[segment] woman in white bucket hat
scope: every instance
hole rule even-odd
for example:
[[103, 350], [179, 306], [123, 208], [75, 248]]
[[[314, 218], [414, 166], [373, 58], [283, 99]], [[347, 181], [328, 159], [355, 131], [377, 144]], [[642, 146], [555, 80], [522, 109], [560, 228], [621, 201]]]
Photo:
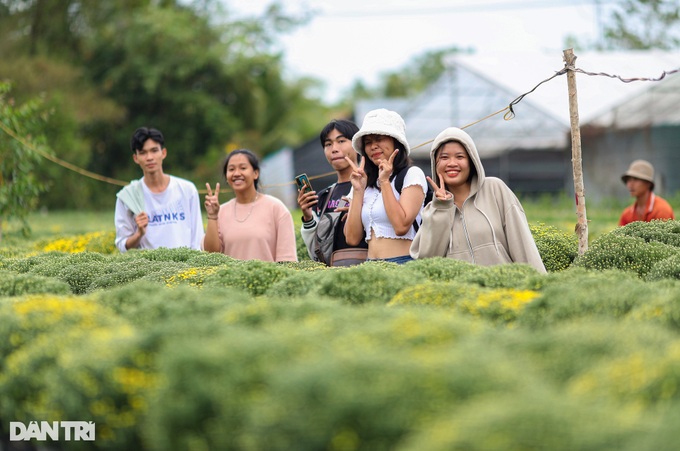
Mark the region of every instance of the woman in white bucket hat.
[[627, 171], [623, 174], [621, 178], [631, 195], [636, 198], [635, 203], [624, 210], [620, 218], [619, 225], [623, 226], [629, 223], [637, 221], [644, 221], [648, 222], [655, 219], [674, 219], [674, 214], [672, 208], [667, 201], [658, 196], [653, 193], [654, 185], [654, 167], [648, 161], [642, 160], [635, 160], [630, 165]]
[[[412, 165], [409, 156], [410, 148], [405, 135], [405, 124], [400, 115], [395, 112], [384, 109], [377, 109], [367, 113], [360, 129], [354, 136], [352, 142], [354, 149], [364, 157], [358, 165], [348, 159], [353, 168], [351, 179], [350, 206], [344, 230], [347, 243], [355, 246], [364, 238], [368, 244], [368, 259], [389, 261], [401, 264], [411, 260], [409, 249], [416, 232], [413, 221], [418, 221], [427, 190], [427, 183], [423, 170]], [[395, 177], [405, 170], [401, 192], [395, 187]]]

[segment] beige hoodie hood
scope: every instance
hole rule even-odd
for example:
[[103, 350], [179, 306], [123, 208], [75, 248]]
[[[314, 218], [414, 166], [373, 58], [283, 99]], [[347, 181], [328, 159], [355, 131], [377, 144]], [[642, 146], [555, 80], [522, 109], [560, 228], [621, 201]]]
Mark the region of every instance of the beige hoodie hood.
[[471, 182], [471, 196], [477, 192], [479, 187], [484, 182], [485, 174], [478, 151], [472, 138], [466, 132], [459, 128], [453, 127], [449, 127], [438, 134], [432, 144], [430, 154], [432, 176], [433, 180], [437, 180], [436, 163], [436, 154], [445, 143], [453, 141], [458, 142], [465, 148], [472, 163], [476, 171]]

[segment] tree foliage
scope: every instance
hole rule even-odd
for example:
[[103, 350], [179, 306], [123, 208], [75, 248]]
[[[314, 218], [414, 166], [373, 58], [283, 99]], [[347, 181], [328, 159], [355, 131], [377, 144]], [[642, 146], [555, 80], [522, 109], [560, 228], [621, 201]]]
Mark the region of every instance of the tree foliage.
[[[28, 214], [34, 210], [40, 193], [46, 190], [46, 185], [37, 177], [34, 171], [41, 157], [31, 148], [35, 146], [44, 146], [43, 130], [46, 119], [46, 113], [41, 101], [36, 99], [18, 106], [10, 95], [10, 84], [0, 81], [0, 122], [2, 126], [0, 133], [0, 227], [3, 220], [14, 219], [21, 221], [23, 234], [29, 234], [30, 226], [27, 221]], [[27, 146], [14, 137], [20, 138], [29, 145]], [[10, 136], [7, 131], [15, 135], [15, 137]]]
[[[231, 18], [225, 3], [217, 0], [125, 0], [113, 2], [90, 0], [0, 0], [0, 52], [8, 57], [0, 61], [0, 77], [12, 78], [19, 96], [30, 97], [44, 92], [62, 126], [47, 135], [58, 156], [96, 173], [123, 180], [139, 177], [138, 168], [130, 161], [129, 138], [135, 128], [144, 125], [157, 127], [166, 134], [167, 170], [198, 182], [219, 173], [218, 167], [226, 149], [246, 146], [262, 156], [315, 134], [325, 120], [325, 107], [313, 94], [318, 86], [316, 81], [286, 77], [277, 37], [308, 19], [284, 14], [281, 6], [275, 3], [260, 17]], [[74, 183], [80, 177], [54, 166], [55, 193], [62, 195], [51, 199], [50, 206], [67, 207]], [[86, 185], [79, 195], [79, 206], [112, 205], [95, 199], [112, 196], [107, 187]]]
[[605, 29], [605, 40], [607, 48], [638, 49], [663, 49], [668, 50], [680, 47], [680, 5], [677, 1], [663, 0], [626, 0], [616, 5], [611, 15], [611, 22]]
[[373, 88], [368, 87], [361, 81], [356, 81], [350, 91], [350, 98], [355, 99], [378, 97], [396, 98], [401, 97], [412, 97], [422, 92], [439, 79], [446, 69], [446, 56], [466, 51], [457, 47], [445, 48], [447, 49], [430, 50], [415, 56], [405, 65], [395, 70], [382, 73], [377, 86]]
[[[43, 130], [45, 137], [51, 148], [57, 151], [60, 158], [82, 168], [88, 168], [93, 157], [91, 150], [94, 139], [90, 137], [90, 131], [98, 124], [121, 124], [125, 117], [125, 110], [115, 102], [103, 95], [97, 87], [87, 79], [82, 69], [66, 62], [39, 55], [34, 57], [20, 56], [0, 60], [0, 79], [13, 80], [12, 97], [18, 102], [25, 102], [37, 96], [42, 97], [45, 108], [56, 113], [51, 115]], [[91, 181], [58, 165], [43, 160], [36, 167], [36, 174], [40, 179], [49, 181], [53, 188], [40, 195], [40, 204], [49, 206], [58, 205], [62, 208], [75, 208], [82, 205], [83, 200], [91, 198], [100, 182]]]
[[601, 13], [605, 18], [600, 26], [601, 30], [598, 39], [592, 42], [572, 35], [565, 40], [565, 48], [574, 48], [602, 50], [649, 50], [653, 49], [672, 50], [680, 47], [680, 5], [677, 1], [669, 0], [622, 0], [617, 2], [612, 2]]

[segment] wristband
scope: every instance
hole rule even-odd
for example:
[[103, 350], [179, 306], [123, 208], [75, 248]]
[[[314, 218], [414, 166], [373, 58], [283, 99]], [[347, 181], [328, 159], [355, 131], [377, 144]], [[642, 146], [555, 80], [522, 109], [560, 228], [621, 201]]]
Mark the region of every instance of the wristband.
[[303, 219], [303, 228], [308, 229], [310, 229], [316, 226], [316, 222], [314, 218], [311, 218], [313, 219], [305, 223]]

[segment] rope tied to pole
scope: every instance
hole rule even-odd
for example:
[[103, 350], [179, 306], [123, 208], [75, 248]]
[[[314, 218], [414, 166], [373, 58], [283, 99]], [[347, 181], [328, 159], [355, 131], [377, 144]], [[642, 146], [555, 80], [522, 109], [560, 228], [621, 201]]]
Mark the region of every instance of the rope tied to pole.
[[566, 74], [571, 68], [565, 64], [564, 68], [560, 70], [555, 72], [555, 74], [548, 78], [540, 82], [536, 85], [530, 90], [522, 94], [513, 100], [506, 109], [510, 110], [503, 116], [507, 120], [512, 120], [515, 116], [514, 108], [513, 107], [523, 100], [525, 96], [534, 92], [538, 87], [547, 82], [559, 76]]
[[[564, 67], [556, 72], [550, 77], [538, 83], [530, 90], [518, 96], [505, 107], [482, 118], [460, 127], [462, 129], [470, 127], [501, 113], [505, 112], [503, 119], [507, 121], [514, 119], [516, 115], [514, 107], [522, 101], [528, 95], [533, 93], [543, 84], [557, 77], [570, 73], [580, 73], [590, 76], [603, 76], [619, 80], [624, 83], [630, 83], [636, 81], [647, 81], [658, 82], [670, 75], [680, 72], [680, 68], [671, 70], [664, 70], [660, 76], [652, 78], [644, 77], [637, 77], [625, 78], [619, 75], [614, 75], [603, 72], [590, 72], [575, 66], [576, 56], [574, 55], [572, 60], [566, 61]], [[126, 186], [129, 182], [119, 180], [97, 174], [72, 164], [38, 148], [20, 137], [0, 121], [0, 129], [17, 141], [44, 158], [72, 171], [90, 178], [107, 183], [120, 186]], [[322, 178], [334, 175], [334, 170], [319, 175], [309, 176], [310, 180]], [[263, 189], [294, 184], [294, 181], [279, 184], [263, 185]], [[435, 140], [429, 140], [411, 148], [416, 149], [430, 144]], [[202, 193], [206, 190], [198, 190]]]

